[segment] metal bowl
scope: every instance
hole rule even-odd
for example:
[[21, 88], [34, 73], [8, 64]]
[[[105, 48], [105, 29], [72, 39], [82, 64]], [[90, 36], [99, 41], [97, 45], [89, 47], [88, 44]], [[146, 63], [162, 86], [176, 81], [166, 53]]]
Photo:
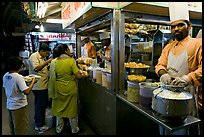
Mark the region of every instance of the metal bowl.
[[128, 68], [126, 67], [125, 69], [128, 74], [129, 75], [133, 75], [131, 74], [138, 75], [142, 75], [146, 73], [146, 71], [147, 73], [150, 67], [142, 68]]

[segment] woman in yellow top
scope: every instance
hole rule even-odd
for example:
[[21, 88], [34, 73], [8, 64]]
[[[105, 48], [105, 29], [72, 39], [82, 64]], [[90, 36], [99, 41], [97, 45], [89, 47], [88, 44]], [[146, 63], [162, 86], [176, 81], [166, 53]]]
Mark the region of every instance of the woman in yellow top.
[[[74, 59], [70, 57], [70, 52], [68, 47], [66, 44], [62, 44], [57, 47], [57, 49], [58, 57], [52, 61], [50, 66], [50, 70], [49, 90], [52, 89], [49, 93], [52, 99], [52, 111], [54, 116], [56, 116], [56, 131], [58, 134], [62, 132], [64, 125], [63, 117], [64, 118], [69, 118], [70, 126], [71, 124], [71, 129], [72, 133], [76, 133], [79, 131], [78, 122], [77, 101], [77, 95], [78, 97], [77, 88], [77, 82], [76, 84], [77, 79], [85, 77], [86, 76], [81, 75]], [[55, 86], [54, 88], [50, 88], [50, 87], [54, 85]]]

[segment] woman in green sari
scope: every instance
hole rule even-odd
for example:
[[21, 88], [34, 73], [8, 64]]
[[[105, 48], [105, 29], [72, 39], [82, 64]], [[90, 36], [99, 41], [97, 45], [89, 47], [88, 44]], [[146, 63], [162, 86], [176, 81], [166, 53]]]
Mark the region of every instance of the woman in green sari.
[[77, 99], [78, 94], [77, 89], [77, 79], [83, 78], [87, 76], [80, 74], [79, 69], [76, 64], [76, 61], [71, 57], [70, 56], [70, 51], [67, 45], [65, 44], [61, 44], [57, 46], [57, 49], [58, 57], [54, 59], [51, 63], [50, 68], [50, 77], [48, 87], [49, 95], [51, 99], [52, 97], [52, 111], [54, 116], [56, 116], [56, 130], [57, 134], [61, 133], [63, 129], [64, 125], [63, 117], [64, 118], [69, 118], [70, 126], [71, 124], [71, 129], [72, 133], [76, 133], [79, 132], [78, 121]]

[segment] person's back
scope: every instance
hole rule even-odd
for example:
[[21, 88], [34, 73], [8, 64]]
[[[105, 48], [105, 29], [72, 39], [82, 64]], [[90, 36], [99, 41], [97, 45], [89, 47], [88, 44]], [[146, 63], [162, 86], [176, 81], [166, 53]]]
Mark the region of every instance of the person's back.
[[79, 73], [79, 69], [76, 64], [76, 61], [71, 57], [70, 56], [70, 51], [67, 45], [63, 44], [62, 44], [57, 47], [58, 53], [60, 53], [58, 57], [51, 62], [50, 69], [54, 71], [50, 71], [50, 76], [48, 88], [49, 90], [49, 94], [52, 99], [52, 107], [53, 115], [56, 116], [56, 133], [59, 134], [63, 131], [64, 123], [63, 118], [69, 118], [72, 133], [76, 133], [79, 131], [78, 122], [77, 101], [77, 87], [76, 80], [77, 78], [81, 78], [85, 77], [83, 76]]

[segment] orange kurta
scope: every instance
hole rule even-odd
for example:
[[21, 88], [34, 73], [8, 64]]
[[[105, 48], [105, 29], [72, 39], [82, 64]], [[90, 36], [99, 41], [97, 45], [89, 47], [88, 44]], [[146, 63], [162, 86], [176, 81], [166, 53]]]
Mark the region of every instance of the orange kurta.
[[158, 75], [158, 71], [161, 69], [162, 69], [166, 70], [167, 66], [169, 52], [170, 52], [171, 50], [174, 55], [178, 55], [185, 50], [185, 47], [187, 43], [188, 45], [187, 49], [188, 55], [188, 60], [189, 74], [187, 74], [188, 78], [193, 82], [196, 87], [200, 85], [200, 83], [199, 81], [202, 77], [202, 39], [200, 38], [192, 38], [189, 36], [187, 37], [181, 41], [178, 41], [176, 40], [166, 45], [164, 49], [163, 48], [162, 53], [159, 59], [158, 58], [158, 63], [155, 67], [155, 71]]

